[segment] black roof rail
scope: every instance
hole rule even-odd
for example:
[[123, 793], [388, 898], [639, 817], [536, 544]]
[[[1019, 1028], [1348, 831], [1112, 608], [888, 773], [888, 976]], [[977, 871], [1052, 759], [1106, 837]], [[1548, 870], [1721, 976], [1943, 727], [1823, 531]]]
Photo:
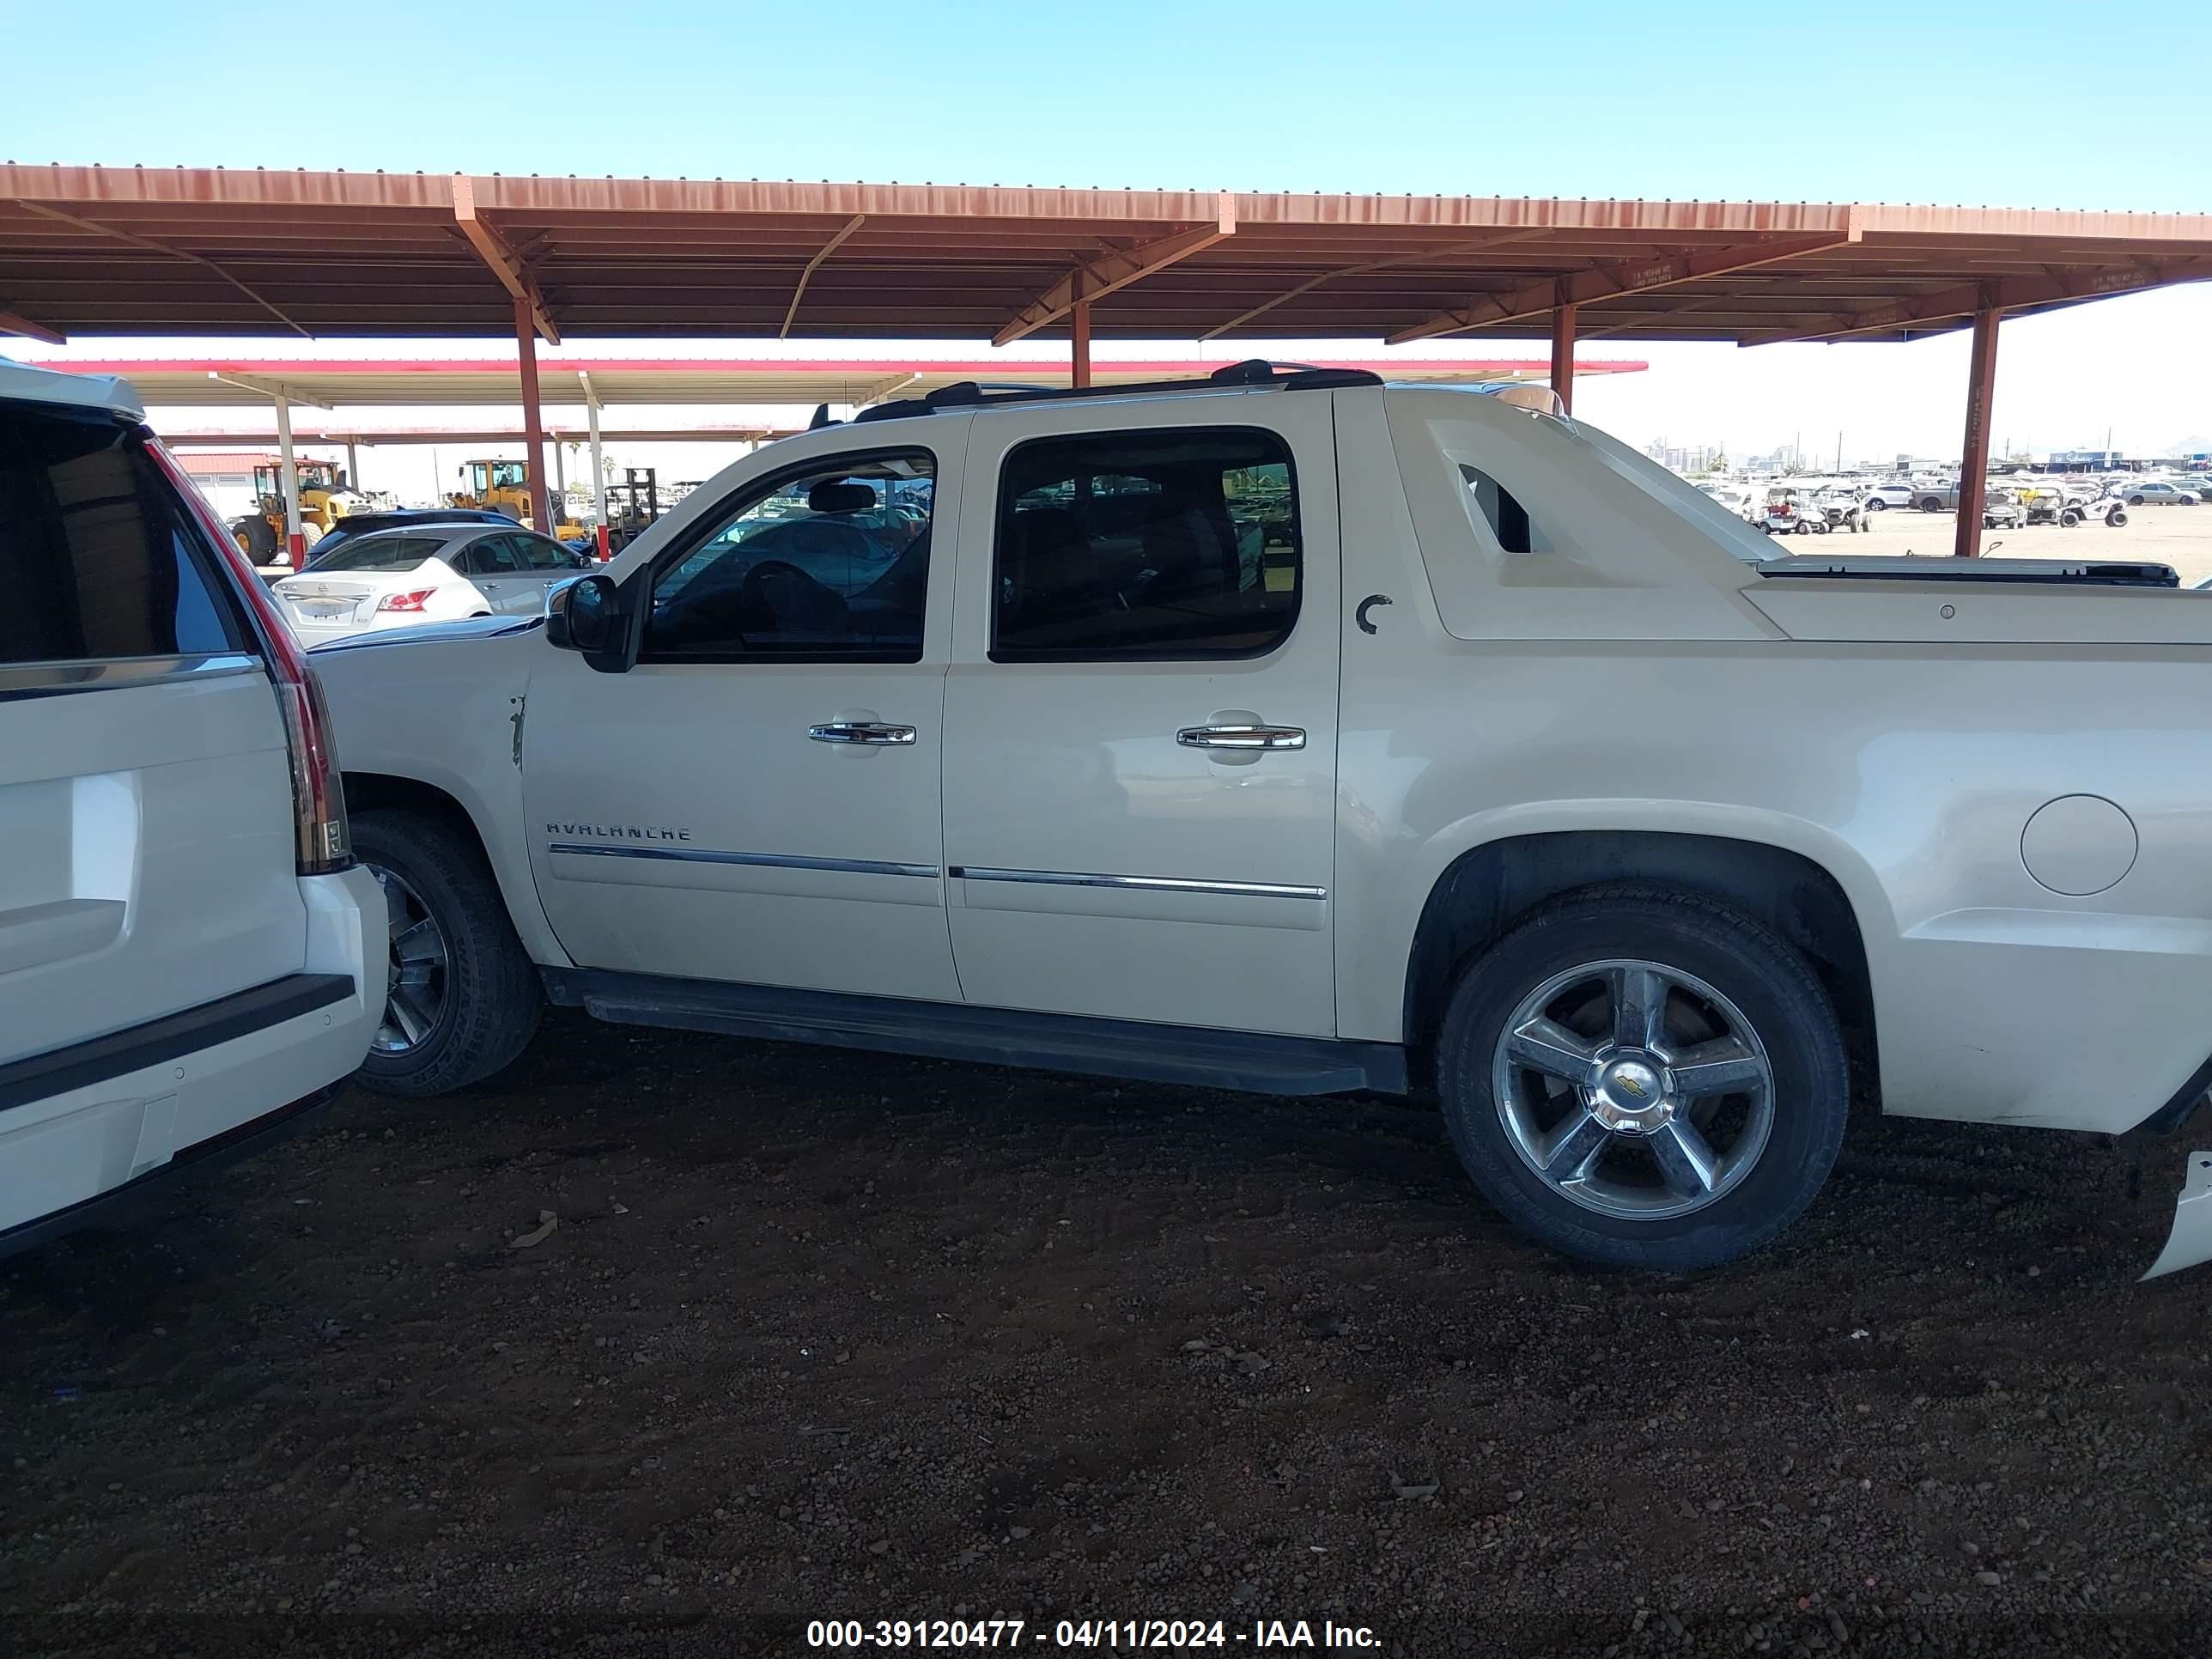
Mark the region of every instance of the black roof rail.
[[1382, 385], [1381, 377], [1367, 370], [1274, 363], [1255, 358], [1225, 365], [1202, 379], [1181, 379], [1062, 388], [988, 387], [974, 381], [959, 382], [933, 390], [921, 398], [897, 400], [866, 408], [854, 416], [856, 422], [902, 418], [945, 410], [995, 406], [1012, 404], [1163, 392], [1185, 392], [1233, 387], [1279, 387], [1289, 392]]

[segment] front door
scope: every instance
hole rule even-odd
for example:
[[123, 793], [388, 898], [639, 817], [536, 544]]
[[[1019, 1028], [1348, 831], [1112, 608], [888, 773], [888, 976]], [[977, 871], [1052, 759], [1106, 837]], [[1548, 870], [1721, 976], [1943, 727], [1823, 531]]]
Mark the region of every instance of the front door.
[[929, 432], [936, 448], [861, 449], [798, 439], [787, 465], [758, 469], [625, 582], [649, 584], [651, 607], [639, 662], [622, 675], [593, 672], [578, 654], [548, 650], [528, 689], [523, 760], [533, 866], [547, 912], [562, 944], [581, 966], [689, 977], [950, 1001], [958, 1000], [944, 906], [940, 775], [952, 559], [932, 560], [930, 526], [958, 512], [958, 449], [969, 422], [949, 418]]
[[979, 417], [972, 437], [961, 522], [958, 623], [945, 708], [945, 834], [955, 957], [970, 1003], [1231, 1030], [1324, 1036], [1335, 1030], [1331, 939], [1338, 662], [1338, 528], [1332, 392], [1316, 390], [1231, 392], [1162, 401], [1074, 402], [1025, 411], [1018, 436]]

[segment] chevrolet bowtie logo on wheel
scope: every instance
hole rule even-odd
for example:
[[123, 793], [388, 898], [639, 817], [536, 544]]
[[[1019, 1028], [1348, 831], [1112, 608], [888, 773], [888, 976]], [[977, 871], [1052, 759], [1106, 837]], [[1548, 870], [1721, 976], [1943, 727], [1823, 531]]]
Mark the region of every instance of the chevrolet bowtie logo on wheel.
[[1647, 1097], [1648, 1091], [1644, 1086], [1632, 1077], [1623, 1074], [1616, 1076], [1615, 1080], [1622, 1090], [1639, 1100]]

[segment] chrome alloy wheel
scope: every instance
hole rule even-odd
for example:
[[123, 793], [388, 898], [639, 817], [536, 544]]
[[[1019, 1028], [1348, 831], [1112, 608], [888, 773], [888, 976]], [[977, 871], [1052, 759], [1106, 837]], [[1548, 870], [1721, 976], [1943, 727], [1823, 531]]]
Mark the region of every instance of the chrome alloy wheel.
[[444, 934], [416, 890], [391, 870], [368, 866], [383, 891], [388, 912], [387, 994], [384, 1018], [371, 1043], [376, 1053], [395, 1055], [410, 1053], [437, 1028], [449, 994], [449, 949]]
[[1503, 1027], [1492, 1062], [1493, 1097], [1508, 1138], [1528, 1166], [1553, 1189], [1583, 1208], [1618, 1218], [1655, 1222], [1687, 1215], [1712, 1204], [1739, 1184], [1758, 1161], [1773, 1125], [1774, 1072], [1759, 1036], [1735, 1003], [1691, 974], [1650, 961], [1625, 959], [1590, 962], [1552, 975], [1522, 1000]]

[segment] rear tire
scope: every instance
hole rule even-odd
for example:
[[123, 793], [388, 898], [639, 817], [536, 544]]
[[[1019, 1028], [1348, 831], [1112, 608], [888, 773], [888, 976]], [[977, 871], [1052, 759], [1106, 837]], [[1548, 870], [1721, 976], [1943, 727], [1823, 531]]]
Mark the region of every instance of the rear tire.
[[[1439, 1035], [1437, 1071], [1444, 1119], [1455, 1148], [1475, 1185], [1525, 1232], [1562, 1253], [1597, 1265], [1681, 1272], [1726, 1263], [1766, 1246], [1805, 1210], [1833, 1167], [1848, 1115], [1850, 1071], [1842, 1032], [1827, 994], [1803, 957], [1760, 922], [1703, 896], [1656, 887], [1585, 889], [1541, 907], [1477, 958], [1455, 985]], [[1547, 1032], [1589, 1043], [1601, 1079], [1629, 1054], [1626, 1087], [1573, 1087], [1519, 1063], [1522, 1047], [1508, 1037], [1542, 1017]], [[1637, 1070], [1634, 1043], [1623, 1043], [1618, 990], [1575, 1012], [1569, 1006], [1619, 969], [1656, 971], [1662, 989], [1652, 1065]], [[1764, 1066], [1764, 1078], [1735, 1094], [1694, 1091], [1674, 1073], [1693, 1048], [1715, 1042], [1717, 1032]], [[1547, 1176], [1528, 1145], [1578, 1160], [1565, 1133], [1583, 1118], [1656, 1112], [1651, 1090], [1669, 1116], [1640, 1127], [1591, 1133], [1600, 1149], [1577, 1174]], [[1678, 1121], [1695, 1126], [1687, 1141], [1716, 1178], [1708, 1188], [1668, 1157]], [[1531, 1126], [1531, 1103], [1560, 1108], [1556, 1123]], [[1709, 1067], [1723, 1050], [1706, 1047]]]
[[1923, 498], [1920, 503], [1920, 509], [1925, 513], [1936, 513], [1942, 510], [1942, 505], [1939, 498], [1932, 496]]
[[355, 853], [383, 887], [392, 921], [386, 1016], [357, 1079], [368, 1089], [407, 1098], [448, 1093], [490, 1076], [510, 1064], [526, 1047], [542, 1018], [543, 991], [536, 969], [521, 946], [482, 850], [436, 817], [402, 810], [367, 811], [351, 819]]

